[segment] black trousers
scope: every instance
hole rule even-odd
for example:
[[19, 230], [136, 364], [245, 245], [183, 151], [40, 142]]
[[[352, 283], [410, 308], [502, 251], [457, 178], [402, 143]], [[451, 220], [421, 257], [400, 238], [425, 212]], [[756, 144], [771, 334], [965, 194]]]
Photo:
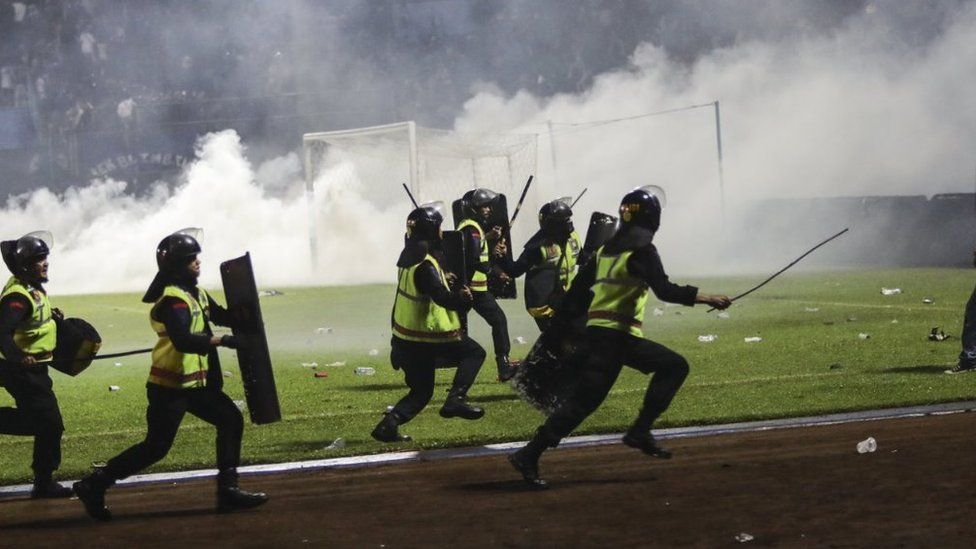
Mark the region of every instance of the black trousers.
[[615, 330], [596, 327], [587, 327], [586, 334], [589, 350], [589, 355], [579, 384], [571, 397], [548, 418], [541, 431], [549, 444], [553, 446], [570, 433], [604, 401], [624, 365], [653, 376], [645, 394], [642, 407], [631, 429], [635, 431], [648, 431], [653, 423], [667, 408], [689, 373], [688, 363], [681, 355], [658, 343]]
[[394, 368], [403, 370], [409, 393], [398, 401], [393, 410], [399, 417], [401, 423], [409, 421], [424, 409], [433, 396], [436, 368], [457, 367], [451, 390], [464, 395], [474, 382], [486, 356], [485, 350], [476, 342], [465, 335], [461, 341], [446, 343], [427, 343], [407, 341], [396, 337], [392, 338], [391, 362]]
[[[507, 319], [504, 312], [498, 304], [494, 295], [487, 292], [472, 292], [473, 298], [472, 308], [488, 323], [491, 328], [495, 356], [501, 355], [508, 356], [511, 350], [511, 346], [507, 324]], [[468, 331], [468, 312], [461, 315], [464, 330]]]
[[962, 343], [962, 349], [959, 358], [960, 363], [965, 364], [976, 364], [976, 289], [975, 287], [966, 305], [963, 328], [961, 339]]
[[243, 418], [240, 411], [229, 396], [215, 388], [173, 389], [150, 383], [147, 386], [148, 406], [146, 415], [148, 428], [145, 440], [129, 448], [107, 462], [105, 471], [112, 479], [122, 479], [138, 472], [162, 459], [169, 451], [185, 414], [189, 413], [217, 427], [216, 445], [218, 478], [220, 484], [235, 485], [237, 479], [236, 468], [239, 464], [243, 427]]
[[0, 361], [0, 377], [6, 389], [15, 400], [16, 407], [0, 407], [0, 433], [5, 434], [34, 437], [32, 467], [36, 477], [48, 476], [60, 467], [61, 457], [61, 442], [64, 426], [57, 399], [52, 389], [53, 385], [46, 366], [34, 366], [26, 367], [20, 364]]

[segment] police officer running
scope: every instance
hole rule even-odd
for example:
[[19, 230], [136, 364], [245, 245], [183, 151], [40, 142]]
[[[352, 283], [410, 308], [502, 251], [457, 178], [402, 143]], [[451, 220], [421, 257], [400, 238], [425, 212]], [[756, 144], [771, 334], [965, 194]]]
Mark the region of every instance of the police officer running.
[[486, 356], [484, 349], [463, 332], [458, 311], [466, 310], [471, 305], [472, 293], [466, 286], [451, 291], [448, 276], [443, 269], [444, 258], [440, 249], [442, 216], [437, 203], [423, 205], [413, 210], [407, 218], [407, 236], [405, 246], [398, 260], [398, 284], [392, 314], [391, 364], [394, 368], [403, 370], [409, 391], [382, 419], [370, 434], [374, 439], [384, 442], [408, 441], [411, 437], [398, 433], [398, 426], [411, 420], [426, 407], [433, 395], [436, 367], [457, 366], [453, 382], [440, 413], [441, 417], [474, 420], [483, 417], [484, 411], [465, 402], [467, 392], [474, 382]]
[[[468, 277], [473, 298], [472, 308], [491, 326], [493, 343], [499, 380], [506, 381], [512, 378], [517, 363], [510, 360], [509, 356], [511, 348], [506, 316], [493, 295], [488, 289], [488, 275], [491, 269], [489, 248], [501, 238], [501, 227], [494, 227], [486, 232], [485, 227], [490, 220], [492, 211], [492, 203], [497, 194], [487, 189], [479, 188], [464, 194], [464, 218], [458, 225], [457, 229], [463, 233], [467, 252]], [[462, 314], [462, 324], [467, 332], [467, 312]]]
[[234, 322], [227, 310], [216, 303], [197, 283], [200, 272], [200, 246], [195, 237], [182, 231], [163, 238], [157, 247], [156, 256], [159, 271], [143, 298], [144, 303], [153, 303], [150, 313], [150, 325], [159, 338], [152, 352], [152, 364], [147, 385], [148, 408], [147, 413], [148, 431], [145, 440], [129, 448], [75, 484], [73, 488], [90, 516], [101, 521], [111, 520], [111, 514], [104, 501], [105, 491], [116, 482], [142, 470], [165, 457], [172, 445], [184, 415], [188, 412], [217, 427], [217, 511], [224, 512], [255, 507], [268, 501], [268, 495], [241, 490], [238, 486], [238, 472], [243, 426], [242, 414], [229, 396], [222, 392], [223, 379], [216, 347], [237, 348], [240, 342], [233, 335], [213, 336], [211, 322], [228, 327]]
[[61, 313], [52, 307], [43, 285], [48, 279], [50, 232], [35, 232], [24, 236], [17, 240], [0, 242], [0, 252], [12, 275], [4, 287], [0, 296], [0, 382], [15, 400], [16, 407], [0, 407], [0, 433], [34, 437], [32, 466], [34, 477], [31, 498], [58, 498], [71, 496], [73, 491], [52, 480], [53, 472], [59, 468], [61, 460], [61, 442], [64, 426], [47, 365], [36, 363], [51, 360], [56, 344], [57, 330], [54, 315]]
[[582, 249], [582, 243], [572, 224], [572, 211], [568, 201], [572, 198], [561, 198], [544, 204], [539, 211], [540, 230], [528, 240], [524, 250], [515, 262], [505, 262], [505, 243], [500, 243], [493, 252], [509, 277], [516, 278], [525, 274], [526, 278], [524, 293], [526, 310], [533, 318], [541, 331], [545, 331], [570, 286]]
[[643, 338], [642, 325], [649, 288], [662, 301], [691, 305], [704, 302], [721, 310], [732, 304], [728, 296], [701, 294], [694, 286], [678, 286], [669, 281], [652, 240], [659, 227], [663, 196], [661, 188], [649, 186], [636, 189], [624, 196], [620, 206], [622, 228], [596, 252], [594, 259], [581, 268], [555, 321], [568, 324], [573, 316], [587, 311], [586, 336], [589, 352], [579, 384], [570, 398], [557, 408], [526, 446], [509, 456], [509, 461], [528, 483], [543, 488], [547, 483], [538, 476], [538, 460], [547, 448], [554, 447], [601, 404], [617, 379], [624, 364], [646, 374], [653, 373], [638, 416], [623, 438], [625, 444], [654, 457], [668, 459], [672, 454], [657, 444], [650, 430], [653, 423], [667, 408], [688, 374], [688, 363], [681, 355], [658, 343]]
[[[951, 369], [946, 371], [947, 374], [958, 374], [972, 372], [976, 371], [976, 289], [975, 287], [965, 307], [964, 320], [962, 329], [961, 344], [962, 348], [955, 366]], [[973, 265], [976, 266], [976, 248], [973, 251]]]

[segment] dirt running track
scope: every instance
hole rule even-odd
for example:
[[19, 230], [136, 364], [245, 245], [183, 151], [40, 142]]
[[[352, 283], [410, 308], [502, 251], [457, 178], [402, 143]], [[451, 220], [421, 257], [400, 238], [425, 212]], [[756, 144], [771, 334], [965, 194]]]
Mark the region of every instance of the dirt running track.
[[[607, 548], [627, 546], [972, 547], [976, 542], [976, 412], [949, 415], [668, 441], [676, 457], [668, 462], [648, 458], [620, 444], [549, 452], [542, 461], [543, 474], [552, 482], [550, 490], [538, 491], [525, 487], [503, 457], [499, 456], [244, 478], [245, 487], [267, 490], [274, 499], [261, 509], [230, 515], [213, 514], [213, 481], [117, 488], [108, 494], [116, 519], [101, 525], [88, 520], [77, 500], [33, 501], [23, 498], [0, 500], [0, 547], [218, 546], [249, 547], [317, 546], [392, 547], [471, 546], [532, 547], [600, 546]], [[877, 453], [858, 455], [854, 444], [870, 435], [878, 440]], [[741, 544], [733, 538], [744, 531], [755, 539]]]

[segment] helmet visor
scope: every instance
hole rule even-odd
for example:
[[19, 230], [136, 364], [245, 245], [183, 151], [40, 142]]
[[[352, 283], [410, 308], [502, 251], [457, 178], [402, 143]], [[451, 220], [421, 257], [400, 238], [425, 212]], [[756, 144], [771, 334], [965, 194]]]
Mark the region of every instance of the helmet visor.
[[53, 249], [54, 240], [53, 239], [53, 235], [50, 231], [44, 230], [37, 231], [33, 231], [23, 236], [36, 238], [42, 241], [47, 246], [48, 250]]
[[444, 211], [444, 201], [432, 201], [425, 203], [419, 205], [419, 208], [428, 209], [432, 209], [434, 210], [443, 217]]
[[656, 196], [659, 202], [662, 209], [665, 208], [667, 201], [667, 197], [666, 193], [663, 188], [655, 185], [646, 185], [640, 187], [637, 189], [645, 192], [653, 196]]
[[572, 205], [575, 199], [571, 196], [562, 196], [552, 201], [555, 202], [560, 202], [564, 204], [568, 207], [572, 207]]
[[202, 246], [203, 236], [203, 229], [196, 227], [187, 227], [174, 232], [174, 235], [178, 234], [190, 236], [195, 240]]

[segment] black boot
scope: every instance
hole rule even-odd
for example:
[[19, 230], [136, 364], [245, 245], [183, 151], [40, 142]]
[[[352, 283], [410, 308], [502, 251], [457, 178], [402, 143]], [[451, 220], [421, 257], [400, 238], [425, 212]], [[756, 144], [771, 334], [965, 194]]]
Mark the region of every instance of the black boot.
[[264, 492], [249, 492], [238, 488], [238, 477], [236, 469], [221, 470], [218, 475], [217, 502], [217, 513], [225, 513], [257, 507], [267, 502], [269, 498]]
[[384, 416], [371, 433], [371, 436], [378, 441], [383, 442], [403, 442], [410, 441], [411, 437], [407, 435], [401, 435], [398, 431], [398, 426], [405, 421], [401, 416], [394, 411], [384, 412]]
[[106, 474], [103, 469], [95, 469], [95, 471], [73, 484], [73, 490], [83, 504], [89, 516], [100, 521], [109, 521], [112, 517], [110, 510], [105, 505], [105, 492], [115, 481]]
[[623, 438], [623, 443], [628, 446], [639, 450], [648, 455], [662, 459], [670, 459], [672, 456], [671, 452], [657, 444], [655, 439], [649, 430], [636, 430], [632, 429], [627, 432]]
[[471, 406], [465, 402], [466, 396], [467, 388], [452, 388], [449, 392], [446, 400], [439, 413], [442, 417], [447, 418], [459, 417], [464, 419], [473, 420], [479, 419], [483, 417], [485, 412], [482, 408]]
[[35, 477], [30, 496], [33, 499], [44, 499], [65, 498], [73, 496], [73, 491], [69, 488], [64, 486], [53, 480], [51, 473], [35, 473]]
[[546, 435], [543, 429], [545, 429], [540, 427], [536, 434], [524, 447], [509, 455], [508, 459], [510, 463], [522, 476], [525, 481], [530, 485], [537, 488], [545, 488], [549, 485], [544, 479], [540, 478], [538, 470], [538, 462], [543, 452], [549, 447], [555, 446]]
[[496, 362], [498, 373], [498, 380], [502, 382], [507, 382], [513, 377], [517, 368], [521, 363], [518, 361], [511, 361], [507, 355], [496, 355]]

